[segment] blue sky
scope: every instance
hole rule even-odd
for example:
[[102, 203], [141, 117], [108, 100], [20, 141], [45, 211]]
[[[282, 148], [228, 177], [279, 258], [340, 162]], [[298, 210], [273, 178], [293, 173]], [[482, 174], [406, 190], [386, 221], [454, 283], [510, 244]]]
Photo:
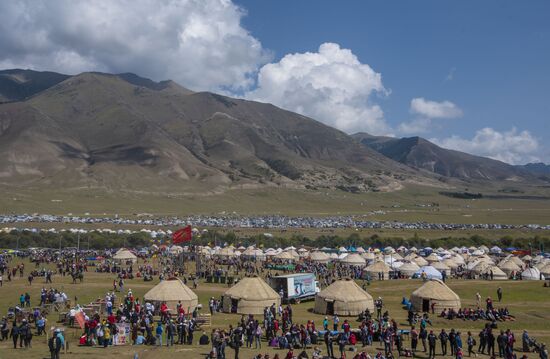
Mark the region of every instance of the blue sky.
[[0, 0], [0, 69], [20, 67], [74, 74], [86, 71], [131, 72], [157, 80], [172, 79], [194, 90], [208, 90], [270, 103], [304, 114], [349, 133], [364, 131], [380, 135], [408, 136], [421, 135], [443, 146], [514, 163], [537, 161], [550, 162], [550, 45], [550, 0], [521, 1], [434, 1], [222, 0], [95, 0]]
[[[242, 22], [278, 59], [288, 53], [314, 51], [323, 42], [334, 42], [353, 51], [363, 63], [367, 63], [376, 71], [381, 73], [384, 85], [392, 93], [379, 101], [388, 122], [394, 126], [411, 118], [410, 105], [411, 98], [422, 97], [436, 101], [450, 100], [462, 109], [463, 117], [437, 122], [426, 136], [441, 138], [453, 135], [471, 139], [481, 127], [490, 127], [503, 133], [514, 127], [520, 131], [527, 130], [538, 139], [542, 148], [550, 139], [550, 1], [339, 1], [269, 1], [237, 0], [249, 12]], [[541, 150], [538, 154], [541, 160], [549, 161], [548, 152]]]

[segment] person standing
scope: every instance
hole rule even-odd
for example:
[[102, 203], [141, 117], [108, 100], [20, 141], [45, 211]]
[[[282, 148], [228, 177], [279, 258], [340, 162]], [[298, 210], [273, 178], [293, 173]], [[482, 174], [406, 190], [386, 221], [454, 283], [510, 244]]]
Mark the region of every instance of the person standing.
[[495, 337], [493, 333], [491, 328], [488, 328], [487, 335], [487, 341], [488, 351], [488, 355], [494, 356], [495, 354]]
[[210, 315], [213, 316], [214, 310], [214, 297], [210, 297], [212, 298], [209, 301], [209, 305]]
[[503, 292], [501, 287], [499, 286], [497, 290], [497, 297], [499, 302], [503, 301], [502, 300], [502, 296]]
[[340, 319], [339, 319], [338, 315], [335, 314], [333, 317], [333, 330], [336, 331], [338, 330], [339, 323]]
[[391, 328], [386, 328], [383, 333], [384, 349], [385, 354], [386, 358], [392, 356], [392, 335], [393, 335], [390, 329]]
[[10, 333], [10, 337], [11, 337], [13, 341], [14, 349], [17, 349], [17, 344], [19, 336], [19, 328], [14, 320]]
[[451, 355], [455, 355], [456, 343], [456, 334], [454, 328], [450, 330], [449, 337], [449, 341], [450, 345]]
[[242, 342], [242, 331], [241, 327], [237, 327], [234, 332], [231, 341], [232, 339], [232, 346], [235, 352], [235, 354], [234, 359], [239, 359], [239, 350], [243, 343]]
[[255, 349], [261, 349], [261, 345], [262, 329], [261, 325], [256, 320], [256, 326], [254, 335], [255, 341]]
[[48, 345], [50, 353], [51, 359], [59, 359], [59, 355], [61, 348], [62, 344], [61, 340], [59, 336], [59, 332], [60, 331], [56, 330], [53, 335], [48, 341]]
[[410, 332], [411, 340], [411, 348], [413, 355], [415, 354], [417, 347], [418, 343], [418, 339], [419, 335], [417, 330], [416, 330], [414, 326], [413, 325]]
[[499, 353], [499, 357], [502, 358], [505, 354], [505, 350], [508, 340], [507, 336], [506, 335], [502, 329], [500, 332], [500, 333], [497, 338], [497, 344]]
[[531, 340], [526, 329], [523, 331], [522, 340], [522, 346], [523, 352], [530, 352], [530, 346]]
[[383, 302], [382, 297], [378, 297], [378, 298], [375, 302], [375, 304], [377, 312], [377, 318], [380, 319], [382, 315]]
[[6, 317], [3, 317], [0, 323], [0, 340], [3, 341], [8, 339], [9, 333], [8, 321]]
[[106, 348], [112, 343], [110, 343], [111, 339], [111, 330], [109, 325], [104, 325], [103, 330], [103, 347]]
[[177, 333], [178, 331], [178, 343], [181, 345], [185, 343], [186, 337], [186, 331], [185, 327], [184, 318], [185, 317], [181, 316], [180, 317], [178, 320]]
[[437, 337], [433, 332], [433, 330], [431, 330], [427, 338], [428, 339], [429, 353], [428, 358], [430, 359], [434, 359], [435, 357], [435, 350], [437, 341]]
[[160, 321], [157, 325], [156, 330], [156, 345], [158, 346], [162, 346], [162, 341], [163, 329], [162, 324]]
[[333, 345], [333, 338], [331, 332], [328, 330], [326, 330], [324, 336], [324, 340], [327, 350], [327, 356], [330, 358], [334, 358]]
[[476, 303], [478, 308], [482, 307], [481, 306], [481, 300], [482, 298], [479, 292], [477, 292], [476, 295]]
[[175, 326], [172, 320], [170, 320], [166, 325], [167, 338], [166, 342], [166, 346], [173, 346], [174, 344], [174, 338], [176, 330]]
[[447, 355], [447, 345], [449, 337], [445, 330], [446, 329], [442, 329], [440, 335], [439, 333], [439, 337], [441, 344], [442, 355], [445, 356]]
[[480, 341], [478, 349], [478, 353], [484, 354], [487, 343], [487, 334], [486, 329], [482, 329], [479, 334], [479, 337]]
[[426, 345], [428, 333], [426, 329], [425, 328], [421, 328], [419, 335], [419, 337], [421, 341], [423, 348], [423, 352], [427, 352], [427, 348]]
[[463, 345], [462, 340], [460, 334], [461, 334], [460, 331], [457, 331], [455, 339], [456, 350], [455, 351], [455, 355], [457, 359], [462, 359], [463, 353], [462, 349]]
[[32, 333], [31, 328], [29, 323], [24, 319], [19, 331], [20, 339], [21, 340], [22, 338], [24, 345], [24, 347], [27, 348], [31, 347], [32, 337]]
[[340, 333], [338, 336], [338, 344], [339, 346], [340, 358], [345, 358], [345, 346], [347, 342], [347, 341], [343, 333]]
[[472, 334], [469, 330], [468, 333], [467, 341], [468, 349], [468, 356], [471, 357], [473, 353], [476, 358], [477, 356], [477, 354], [473, 349], [476, 344], [476, 342], [472, 335]]

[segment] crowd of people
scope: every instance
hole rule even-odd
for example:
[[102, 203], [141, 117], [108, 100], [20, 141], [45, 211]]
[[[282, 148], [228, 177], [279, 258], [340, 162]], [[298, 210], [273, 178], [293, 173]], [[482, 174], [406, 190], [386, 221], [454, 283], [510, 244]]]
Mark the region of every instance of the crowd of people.
[[514, 321], [515, 317], [510, 314], [507, 307], [500, 308], [493, 308], [489, 309], [477, 308], [461, 308], [457, 310], [450, 308], [446, 308], [441, 311], [440, 317], [452, 320], [453, 319], [474, 320], [472, 321], [480, 320], [484, 320], [493, 322], [498, 321]]
[[[515, 337], [511, 330], [498, 330], [498, 323], [514, 319], [506, 307], [495, 308], [492, 299], [488, 298], [485, 309], [477, 308], [445, 309], [438, 315], [445, 319], [482, 320], [488, 321], [478, 335], [449, 328], [434, 330], [429, 313], [415, 313], [410, 309], [406, 328], [391, 316], [381, 297], [375, 300], [374, 313], [366, 310], [356, 318], [341, 318], [337, 315], [327, 316], [320, 323], [312, 319], [301, 322], [295, 318], [293, 306], [289, 304], [266, 307], [262, 316], [242, 315], [240, 320], [227, 328], [214, 328], [208, 336], [201, 326], [198, 307], [189, 314], [181, 304], [172, 312], [165, 303], [144, 302], [127, 289], [127, 281], [137, 278], [155, 277], [161, 280], [176, 276], [196, 288], [199, 280], [204, 281], [209, 277], [256, 275], [268, 278], [287, 269], [277, 269], [257, 261], [247, 261], [236, 258], [212, 258], [202, 261], [195, 274], [188, 273], [173, 257], [160, 255], [153, 266], [151, 259], [144, 259], [140, 265], [131, 262], [123, 263], [106, 260], [94, 266], [94, 271], [112, 276], [113, 288], [102, 299], [102, 310], [89, 312], [75, 305], [69, 312], [67, 325], [74, 328], [83, 325], [79, 345], [109, 347], [123, 335], [131, 345], [166, 346], [181, 345], [210, 345], [209, 358], [225, 359], [227, 348], [233, 350], [234, 358], [239, 358], [241, 347], [260, 352], [268, 346], [276, 351], [275, 358], [342, 358], [351, 357], [355, 359], [409, 357], [424, 353], [430, 357], [451, 355], [458, 359], [479, 354], [499, 355], [507, 359], [514, 359], [517, 355], [514, 347]], [[40, 308], [31, 309], [31, 298], [27, 292], [20, 295], [20, 309], [27, 308], [32, 315], [18, 321], [4, 318], [0, 324], [1, 340], [13, 339], [15, 348], [31, 347], [33, 335], [43, 335], [46, 330], [46, 317]], [[314, 272], [323, 287], [340, 278], [361, 278], [361, 269], [336, 263], [331, 265], [304, 260], [296, 263], [290, 272]], [[86, 259], [69, 253], [31, 258], [37, 268], [54, 265], [60, 276], [87, 273], [90, 265]], [[53, 287], [41, 289], [39, 308], [49, 304], [68, 301], [68, 297], [63, 291]], [[48, 344], [52, 357], [58, 354], [65, 341], [62, 331], [55, 332]], [[23, 264], [14, 264], [14, 259], [6, 259], [0, 272], [18, 273], [24, 278], [25, 268]], [[545, 359], [546, 348], [529, 337], [523, 340], [523, 350], [538, 350], [540, 357]], [[214, 315], [221, 310], [221, 300], [213, 297], [208, 300], [209, 312]], [[499, 287], [498, 299], [502, 301], [502, 289]], [[188, 259], [195, 260], [192, 252]]]

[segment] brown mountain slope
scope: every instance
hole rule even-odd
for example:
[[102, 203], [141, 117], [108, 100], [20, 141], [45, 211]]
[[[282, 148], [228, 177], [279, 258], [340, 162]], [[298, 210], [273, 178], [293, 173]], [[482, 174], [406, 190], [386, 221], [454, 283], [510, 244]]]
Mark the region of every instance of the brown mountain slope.
[[426, 170], [440, 175], [462, 179], [489, 180], [532, 180], [533, 176], [522, 169], [503, 162], [458, 151], [442, 148], [421, 137], [398, 138], [374, 136], [363, 133], [359, 133], [352, 136], [365, 145], [394, 160], [412, 167]]
[[5, 102], [20, 101], [30, 97], [61, 82], [70, 77], [70, 76], [57, 73], [44, 71], [44, 72], [30, 70], [14, 69], [9, 70], [4, 70], [0, 71], [0, 102]]
[[232, 187], [249, 187], [271, 185], [281, 185], [293, 187], [338, 188], [354, 191], [398, 189], [404, 181], [434, 183], [433, 179], [422, 175], [354, 141], [350, 136], [306, 117], [266, 104], [230, 98], [210, 93], [194, 93], [170, 81], [157, 83], [131, 74], [116, 75], [86, 73], [66, 79], [23, 102], [0, 105], [0, 182], [29, 186], [97, 187], [119, 190], [189, 193], [223, 190]]

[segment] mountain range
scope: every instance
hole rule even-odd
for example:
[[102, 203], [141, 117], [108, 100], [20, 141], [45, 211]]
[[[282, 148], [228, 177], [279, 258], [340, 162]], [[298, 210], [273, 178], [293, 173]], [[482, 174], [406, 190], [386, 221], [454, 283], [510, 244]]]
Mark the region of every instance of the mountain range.
[[396, 161], [414, 168], [422, 169], [443, 176], [471, 180], [526, 180], [544, 174], [548, 167], [543, 164], [531, 164], [514, 166], [497, 160], [443, 148], [423, 138], [417, 136], [413, 137], [399, 138], [380, 136], [374, 136], [364, 133], [357, 133], [352, 136], [361, 143]]
[[490, 159], [444, 149], [420, 137], [404, 138], [377, 137], [362, 133], [351, 136], [312, 119], [268, 104], [237, 99], [208, 92], [194, 92], [171, 81], [156, 82], [131, 73], [121, 74], [87, 73], [71, 76], [49, 72], [14, 69], [0, 72], [0, 184], [15, 186], [77, 188], [98, 188], [155, 193], [216, 193], [231, 188], [260, 188], [266, 186], [318, 189], [327, 188], [356, 192], [397, 190], [410, 183], [445, 187], [449, 179], [486, 181], [493, 180], [534, 181], [543, 174], [540, 165], [517, 167]]

